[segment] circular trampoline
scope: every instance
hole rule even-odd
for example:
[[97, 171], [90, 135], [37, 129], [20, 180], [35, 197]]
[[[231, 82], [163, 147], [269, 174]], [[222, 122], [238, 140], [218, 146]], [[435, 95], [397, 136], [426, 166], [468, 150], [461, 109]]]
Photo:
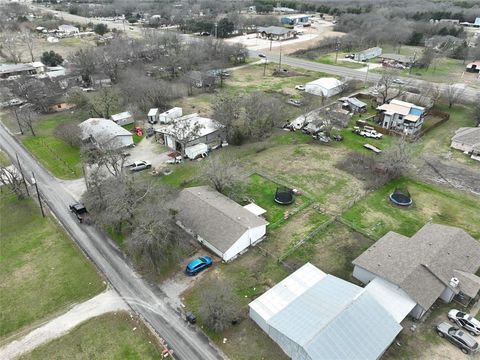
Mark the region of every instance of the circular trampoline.
[[277, 187], [274, 199], [278, 204], [284, 205], [288, 205], [293, 203], [294, 202], [294, 198], [292, 189], [285, 187]]
[[402, 206], [410, 206], [413, 202], [413, 201], [410, 194], [407, 189], [402, 189], [396, 188], [389, 196], [391, 202], [397, 205]]

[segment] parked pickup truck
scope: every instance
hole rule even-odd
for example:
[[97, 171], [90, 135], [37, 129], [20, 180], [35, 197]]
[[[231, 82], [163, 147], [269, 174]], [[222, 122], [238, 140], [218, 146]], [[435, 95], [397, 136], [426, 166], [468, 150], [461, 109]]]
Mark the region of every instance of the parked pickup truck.
[[80, 203], [75, 203], [68, 206], [71, 212], [75, 215], [80, 223], [90, 223], [90, 220], [88, 212], [84, 205]]

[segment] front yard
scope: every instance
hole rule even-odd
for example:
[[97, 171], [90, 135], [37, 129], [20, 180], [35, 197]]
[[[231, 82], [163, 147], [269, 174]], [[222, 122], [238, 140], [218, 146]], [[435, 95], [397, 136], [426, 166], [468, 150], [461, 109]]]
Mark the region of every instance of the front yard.
[[30, 326], [37, 324], [46, 318], [64, 310], [74, 303], [80, 302], [97, 294], [105, 288], [103, 281], [83, 255], [54, 220], [50, 217], [42, 218], [38, 205], [32, 199], [18, 200], [12, 195], [2, 193], [0, 201], [0, 217], [1, 221], [0, 232], [1, 243], [0, 262], [0, 286], [1, 290], [0, 303], [1, 314], [0, 319], [0, 339], [4, 339], [9, 336]]
[[142, 322], [139, 318], [124, 312], [106, 314], [89, 320], [81, 324], [66, 335], [37, 348], [30, 353], [24, 355], [19, 358], [25, 360], [62, 359], [68, 360], [83, 359], [159, 359], [162, 349], [157, 339]]

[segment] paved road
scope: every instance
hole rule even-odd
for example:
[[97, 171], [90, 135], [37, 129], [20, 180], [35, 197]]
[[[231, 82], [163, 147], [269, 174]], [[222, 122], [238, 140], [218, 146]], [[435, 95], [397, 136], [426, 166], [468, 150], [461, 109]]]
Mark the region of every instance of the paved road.
[[[361, 71], [340, 66], [324, 64], [314, 62], [287, 56], [282, 56], [282, 64], [284, 64], [300, 68], [327, 73], [344, 77], [371, 82], [376, 82], [381, 79], [381, 75], [376, 73]], [[401, 77], [401, 79], [410, 86], [415, 87], [427, 87], [432, 84], [437, 85], [441, 91], [446, 88], [449, 84], [436, 83], [405, 77]], [[463, 97], [471, 102], [480, 101], [480, 91], [470, 88], [464, 88]], [[269, 53], [268, 56], [268, 61], [279, 63], [279, 55]], [[253, 57], [257, 57], [260, 52], [251, 50], [248, 53]]]
[[64, 186], [34, 160], [32, 156], [21, 146], [17, 142], [11, 134], [0, 123], [0, 146], [13, 160], [17, 152], [24, 171], [28, 173], [34, 172], [42, 195], [46, 201], [49, 207], [74, 240], [132, 309], [146, 320], [168, 344], [174, 350], [176, 359], [191, 360], [209, 360], [226, 358], [209, 341], [207, 337], [191, 328], [164, 302], [165, 295], [154, 285], [148, 283], [135, 272], [122, 253], [115, 245], [112, 240], [94, 227], [79, 224], [67, 209], [74, 200]]

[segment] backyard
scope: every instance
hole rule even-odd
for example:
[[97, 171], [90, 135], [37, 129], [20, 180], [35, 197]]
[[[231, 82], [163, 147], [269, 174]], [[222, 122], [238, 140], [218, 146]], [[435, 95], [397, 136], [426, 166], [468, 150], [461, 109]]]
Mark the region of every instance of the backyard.
[[31, 352], [20, 357], [23, 360], [63, 359], [67, 360], [76, 359], [128, 359], [132, 360], [159, 359], [162, 349], [157, 339], [148, 329], [140, 319], [125, 312], [118, 312], [104, 315], [91, 319], [83, 323], [64, 336], [39, 347]]
[[102, 280], [95, 270], [67, 236], [51, 217], [42, 218], [38, 205], [32, 199], [18, 200], [13, 195], [2, 193], [0, 203], [0, 217], [1, 221], [0, 234], [2, 241], [2, 249], [0, 257], [0, 285], [2, 292], [0, 299], [0, 339], [4, 340], [8, 336], [43, 321], [47, 318], [65, 310], [70, 305], [87, 299], [102, 291], [105, 287]]
[[[458, 191], [418, 182], [410, 179], [405, 178], [392, 181], [363, 199], [343, 214], [343, 219], [350, 223], [352, 227], [370, 234], [373, 238], [378, 239], [389, 231], [395, 231], [406, 236], [411, 236], [425, 224], [430, 221], [437, 223], [460, 227], [476, 238], [480, 238], [480, 223], [476, 220], [480, 211], [480, 202], [472, 195]], [[413, 205], [407, 208], [394, 206], [388, 199], [388, 195], [397, 188], [407, 188], [413, 199]]]

